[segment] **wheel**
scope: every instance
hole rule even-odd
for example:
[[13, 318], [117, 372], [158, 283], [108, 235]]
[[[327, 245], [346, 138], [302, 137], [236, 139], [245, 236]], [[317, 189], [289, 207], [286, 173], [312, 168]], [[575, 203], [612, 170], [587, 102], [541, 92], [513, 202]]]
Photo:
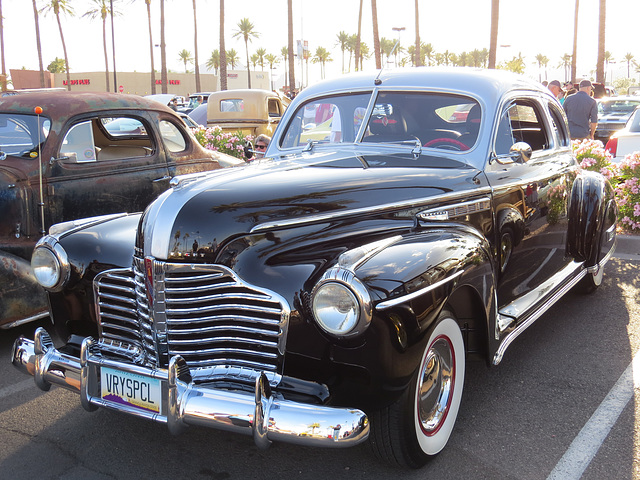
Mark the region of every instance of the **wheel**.
[[587, 273], [586, 275], [575, 287], [578, 292], [585, 294], [590, 294], [596, 291], [598, 287], [602, 284], [604, 273], [604, 267], [601, 266], [596, 273]]
[[454, 150], [459, 151], [464, 151], [470, 148], [459, 140], [448, 138], [443, 137], [434, 139], [424, 144], [424, 147], [439, 148]]
[[385, 461], [413, 468], [420, 468], [434, 455], [440, 452], [447, 443], [456, 421], [463, 391], [465, 371], [465, 351], [463, 339], [459, 326], [453, 314], [445, 310], [440, 314], [436, 323], [431, 332], [418, 369], [412, 380], [410, 385], [396, 402], [372, 415], [370, 442], [376, 456]]

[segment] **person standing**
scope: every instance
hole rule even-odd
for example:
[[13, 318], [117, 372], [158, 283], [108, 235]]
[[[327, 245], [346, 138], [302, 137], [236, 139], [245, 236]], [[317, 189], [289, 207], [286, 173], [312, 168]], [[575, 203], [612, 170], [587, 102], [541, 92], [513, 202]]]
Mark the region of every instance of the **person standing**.
[[548, 88], [558, 100], [559, 102], [564, 96], [565, 92], [562, 88], [561, 83], [557, 80], [553, 80], [548, 84]]
[[590, 81], [586, 79], [580, 82], [578, 92], [567, 97], [563, 104], [568, 120], [571, 139], [574, 140], [593, 139], [597, 124], [598, 115], [597, 110], [597, 102], [591, 95], [592, 85]]

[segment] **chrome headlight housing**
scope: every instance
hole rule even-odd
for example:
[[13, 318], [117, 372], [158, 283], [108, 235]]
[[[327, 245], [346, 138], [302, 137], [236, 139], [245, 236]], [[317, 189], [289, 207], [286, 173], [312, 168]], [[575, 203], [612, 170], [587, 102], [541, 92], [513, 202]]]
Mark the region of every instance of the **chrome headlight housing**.
[[355, 336], [363, 333], [371, 322], [372, 313], [371, 300], [367, 289], [357, 277], [351, 271], [338, 267], [328, 270], [312, 291], [311, 300], [311, 308], [318, 325], [326, 332], [339, 338], [346, 338]]
[[49, 236], [44, 236], [37, 244], [32, 255], [31, 264], [32, 270], [36, 279], [41, 286], [50, 291], [60, 291], [64, 286], [69, 278], [70, 268], [67, 254], [55, 237]]

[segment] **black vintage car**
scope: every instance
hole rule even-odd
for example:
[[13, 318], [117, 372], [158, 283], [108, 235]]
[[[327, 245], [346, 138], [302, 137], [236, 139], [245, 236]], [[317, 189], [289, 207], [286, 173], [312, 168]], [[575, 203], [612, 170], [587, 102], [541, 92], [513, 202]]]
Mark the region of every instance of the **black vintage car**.
[[169, 108], [142, 97], [116, 94], [72, 93], [54, 91], [17, 94], [0, 98], [0, 264], [0, 329], [49, 315], [45, 292], [37, 283], [30, 270], [31, 253], [37, 241], [51, 225], [95, 215], [141, 211], [162, 192], [169, 188], [169, 180], [176, 175], [212, 170], [237, 162], [234, 158], [203, 149], [189, 134], [184, 124]]
[[105, 407], [165, 423], [173, 433], [194, 424], [251, 434], [260, 448], [276, 441], [331, 447], [353, 446], [368, 438], [377, 456], [400, 465], [419, 467], [446, 445], [459, 412], [467, 359], [479, 358], [497, 366], [512, 341], [573, 287], [589, 292], [601, 285], [604, 266], [614, 249], [616, 209], [612, 189], [603, 176], [580, 171], [573, 156], [564, 111], [546, 89], [522, 77], [499, 71], [419, 68], [342, 77], [304, 89], [287, 110], [269, 146], [267, 157], [246, 166], [179, 179], [142, 214], [95, 220], [77, 228], [57, 229], [38, 244], [32, 262], [36, 277], [48, 289], [55, 330], [70, 342], [56, 348], [45, 330], [39, 329], [34, 340], [17, 339], [12, 358], [15, 366], [33, 375], [40, 389], [55, 384], [78, 392], [86, 410]]

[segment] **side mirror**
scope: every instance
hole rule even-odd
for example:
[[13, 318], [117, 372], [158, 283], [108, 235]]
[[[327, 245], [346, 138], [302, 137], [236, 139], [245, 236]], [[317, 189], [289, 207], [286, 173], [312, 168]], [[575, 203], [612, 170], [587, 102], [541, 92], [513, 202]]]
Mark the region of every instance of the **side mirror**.
[[527, 163], [531, 159], [532, 153], [532, 148], [528, 143], [524, 142], [517, 142], [510, 148], [509, 155], [515, 163]]

